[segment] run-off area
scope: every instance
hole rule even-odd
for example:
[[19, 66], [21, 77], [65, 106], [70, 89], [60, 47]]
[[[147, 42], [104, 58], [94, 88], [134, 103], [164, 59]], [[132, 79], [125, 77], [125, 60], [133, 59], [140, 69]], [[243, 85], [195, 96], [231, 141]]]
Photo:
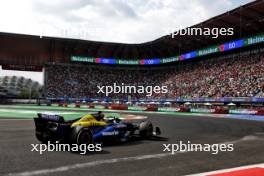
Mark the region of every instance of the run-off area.
[[[176, 116], [157, 114], [150, 114], [148, 115], [153, 123], [161, 128], [163, 138], [159, 140], [139, 140], [117, 145], [107, 146], [103, 146], [103, 152], [90, 153], [86, 155], [80, 155], [75, 153], [65, 152], [47, 152], [42, 155], [30, 151], [31, 148], [30, 143], [38, 143], [35, 137], [33, 120], [5, 119], [0, 119], [0, 175], [62, 175], [66, 176], [75, 175], [126, 175], [184, 175], [200, 173], [254, 164], [264, 163], [264, 123], [257, 121], [205, 117], [191, 116]], [[192, 143], [211, 144], [234, 142], [234, 152], [224, 152], [214, 155], [207, 152], [190, 152], [178, 153], [171, 155], [167, 153], [163, 153], [163, 144], [169, 144], [179, 143], [179, 141], [191, 141]]]

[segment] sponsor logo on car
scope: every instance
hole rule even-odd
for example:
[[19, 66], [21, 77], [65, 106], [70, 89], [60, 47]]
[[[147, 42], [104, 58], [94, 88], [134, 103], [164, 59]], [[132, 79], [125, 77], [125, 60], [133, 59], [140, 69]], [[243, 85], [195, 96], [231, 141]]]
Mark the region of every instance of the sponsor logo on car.
[[120, 133], [117, 131], [114, 131], [110, 132], [103, 132], [102, 135], [105, 136], [111, 136], [118, 135]]
[[118, 125], [116, 125], [115, 128], [125, 128], [126, 126], [127, 125], [120, 124]]

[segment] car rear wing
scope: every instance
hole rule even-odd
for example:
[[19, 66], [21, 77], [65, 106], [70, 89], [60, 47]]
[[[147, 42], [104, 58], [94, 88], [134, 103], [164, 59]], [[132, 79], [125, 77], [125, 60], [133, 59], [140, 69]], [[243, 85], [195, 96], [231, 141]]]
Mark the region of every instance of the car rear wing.
[[37, 116], [38, 114], [38, 118], [43, 120], [55, 122], [65, 122], [64, 118], [62, 116], [56, 115], [46, 114], [38, 113]]

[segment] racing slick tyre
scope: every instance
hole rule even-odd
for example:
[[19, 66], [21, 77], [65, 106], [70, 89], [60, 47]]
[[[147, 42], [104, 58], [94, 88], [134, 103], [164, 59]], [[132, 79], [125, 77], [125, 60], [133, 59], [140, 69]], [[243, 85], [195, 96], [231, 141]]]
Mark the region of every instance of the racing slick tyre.
[[82, 126], [78, 126], [74, 127], [74, 128], [72, 132], [71, 141], [72, 144], [77, 144], [79, 145], [84, 144], [89, 145], [87, 144], [92, 144], [93, 142], [93, 138], [92, 133], [89, 129], [81, 127]]
[[88, 144], [86, 145], [93, 143], [93, 139], [92, 134], [90, 130], [81, 130], [78, 135], [76, 141], [77, 139], [77, 143], [78, 145], [83, 144]]
[[37, 133], [35, 134], [37, 139], [42, 143], [45, 144], [47, 144], [49, 140], [49, 136], [48, 133], [44, 133], [40, 132], [42, 133]]
[[38, 140], [43, 143], [44, 141], [42, 133], [36, 133], [35, 135]]
[[153, 126], [151, 122], [150, 121], [146, 121], [141, 123], [140, 122], [139, 129], [139, 133], [142, 138], [148, 138], [152, 137], [153, 131]]

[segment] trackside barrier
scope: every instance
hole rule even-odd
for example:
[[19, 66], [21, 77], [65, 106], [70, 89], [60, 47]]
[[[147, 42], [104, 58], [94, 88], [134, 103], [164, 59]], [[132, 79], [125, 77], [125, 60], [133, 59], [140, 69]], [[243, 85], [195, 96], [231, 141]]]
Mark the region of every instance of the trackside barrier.
[[147, 106], [148, 107], [144, 110], [147, 111], [158, 111], [158, 107], [154, 105], [151, 105]]
[[182, 107], [178, 108], [178, 111], [176, 112], [190, 112], [190, 108], [186, 107]]
[[190, 112], [190, 109], [187, 107], [174, 107], [176, 108], [170, 107], [165, 107], [161, 108], [158, 108], [158, 111], [167, 112]]
[[105, 104], [104, 109], [109, 109], [111, 107], [107, 105], [106, 106]]
[[146, 109], [146, 107], [140, 106], [130, 106], [129, 105], [128, 110], [139, 111], [145, 111]]
[[255, 115], [264, 115], [264, 110], [258, 110], [257, 114]]
[[126, 105], [112, 105], [111, 104], [110, 109], [115, 110], [128, 110], [128, 106]]
[[105, 106], [100, 105], [96, 105], [95, 108], [100, 109], [105, 109]]
[[197, 113], [215, 113], [215, 109], [211, 109], [201, 108], [192, 108], [191, 107], [190, 112]]
[[[100, 105], [88, 104], [87, 107], [88, 108], [106, 109], [119, 110], [123, 110], [142, 111], [150, 111], [169, 112], [186, 112], [199, 113], [218, 114], [232, 114], [251, 115], [264, 115], [264, 109], [257, 109], [259, 110], [253, 109], [230, 109], [221, 107], [211, 108], [190, 108], [185, 106], [179, 107], [159, 107], [155, 105], [141, 106], [132, 106], [116, 104], [108, 106], [106, 105]], [[59, 102], [57, 105], [60, 107], [68, 107], [68, 104], [66, 103]], [[77, 108], [81, 108], [81, 104], [76, 102], [75, 107]], [[52, 106], [52, 104], [47, 104], [47, 106]]]
[[172, 108], [169, 107], [167, 108], [158, 108], [158, 111], [167, 112], [177, 112], [178, 108], [174, 108], [170, 107]]
[[225, 108], [223, 108], [217, 107], [219, 108], [215, 108], [215, 112], [213, 113], [218, 114], [228, 114], [229, 112], [229, 110]]
[[95, 108], [95, 105], [91, 104], [87, 106], [89, 107], [87, 108]]
[[255, 115], [259, 112], [257, 110], [245, 109], [231, 109], [233, 110], [229, 110], [229, 114], [242, 114], [251, 115]]

